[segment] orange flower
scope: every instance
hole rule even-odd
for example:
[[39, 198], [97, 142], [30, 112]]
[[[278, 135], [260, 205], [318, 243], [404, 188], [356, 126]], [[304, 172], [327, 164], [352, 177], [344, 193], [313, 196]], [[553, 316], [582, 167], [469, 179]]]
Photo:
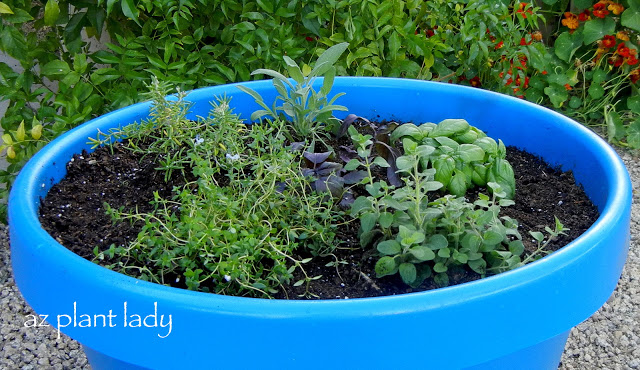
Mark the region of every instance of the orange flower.
[[544, 69], [541, 73], [544, 75], [547, 75], [549, 73], [545, 70]]
[[634, 66], [634, 65], [638, 64], [638, 59], [636, 58], [637, 52], [635, 49], [630, 49], [629, 52], [629, 56], [625, 58], [624, 62], [630, 66]]
[[633, 70], [629, 75], [629, 77], [632, 83], [637, 83], [640, 78], [640, 68]]
[[537, 41], [541, 41], [542, 39], [542, 33], [540, 31], [536, 31], [531, 34], [533, 40]]
[[627, 32], [625, 31], [618, 31], [616, 35], [617, 38], [623, 41], [629, 41], [630, 39]]
[[527, 59], [526, 55], [521, 55], [518, 57], [520, 62], [522, 66], [522, 67], [526, 68], [527, 67], [528, 57]]
[[610, 35], [606, 35], [599, 43], [601, 47], [606, 49], [614, 47], [616, 45], [616, 41], [614, 36]]
[[631, 52], [629, 48], [625, 46], [625, 44], [624, 43], [620, 43], [617, 48], [615, 53], [616, 53], [623, 57], [629, 57]]
[[478, 76], [476, 76], [469, 80], [471, 86], [476, 87], [480, 87], [481, 85], [481, 84], [480, 80]]
[[607, 9], [606, 11], [607, 3], [600, 1], [593, 6], [593, 15], [600, 18], [606, 18], [604, 17], [610, 13]]
[[518, 13], [525, 19], [527, 18], [527, 14], [532, 14], [532, 10], [531, 9], [525, 10], [527, 7], [528, 3], [520, 3], [519, 5], [519, 9], [515, 12]]
[[564, 85], [565, 89], [568, 90], [572, 90], [572, 88], [568, 83]]
[[591, 19], [589, 10], [587, 9], [578, 15], [578, 17], [579, 21], [584, 22], [590, 19]]
[[619, 55], [613, 55], [608, 59], [609, 63], [610, 65], [611, 63], [614, 67], [618, 67], [621, 66], [624, 62], [624, 58]]
[[504, 42], [502, 41], [500, 41], [495, 47], [496, 50], [502, 48], [504, 46]]
[[597, 63], [600, 59], [604, 53], [606, 53], [608, 49], [606, 49], [599, 47], [596, 51], [596, 53], [594, 61]]
[[616, 3], [612, 3], [608, 6], [608, 10], [610, 10], [615, 15], [619, 15], [623, 12], [625, 8], [620, 4]]
[[567, 26], [570, 30], [574, 30], [578, 28], [579, 24], [578, 17], [574, 14], [570, 12], [565, 12], [565, 17], [566, 18], [561, 21], [562, 25]]

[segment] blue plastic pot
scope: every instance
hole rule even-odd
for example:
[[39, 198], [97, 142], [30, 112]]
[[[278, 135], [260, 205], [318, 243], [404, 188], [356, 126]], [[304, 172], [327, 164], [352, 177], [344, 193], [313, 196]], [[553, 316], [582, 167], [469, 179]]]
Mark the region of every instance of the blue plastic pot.
[[[65, 165], [73, 154], [87, 148], [87, 136], [147, 117], [149, 103], [137, 104], [97, 118], [69, 132], [45, 147], [26, 165], [15, 182], [9, 200], [10, 239], [15, 280], [27, 302], [54, 327], [82, 343], [94, 368], [247, 368], [403, 368], [413, 366], [436, 369], [556, 369], [570, 329], [597, 311], [614, 290], [626, 259], [630, 237], [631, 184], [626, 169], [614, 150], [590, 130], [559, 114], [522, 100], [478, 89], [415, 80], [336, 77], [334, 92], [348, 93], [337, 101], [362, 117], [434, 123], [447, 118], [463, 118], [497, 138], [545, 158], [549, 162], [572, 171], [602, 215], [588, 231], [561, 250], [521, 268], [481, 280], [437, 290], [396, 296], [346, 300], [286, 301], [243, 298], [193, 292], [148, 283], [107, 270], [68, 251], [42, 229], [37, 217], [40, 200], [65, 174]], [[232, 84], [196, 90], [187, 95], [194, 104], [191, 117], [206, 115], [215, 96], [230, 95], [235, 112], [247, 117], [259, 106]], [[271, 101], [275, 93], [270, 81], [246, 83]], [[135, 314], [145, 321], [138, 328]], [[123, 303], [127, 303], [126, 326]], [[171, 314], [171, 332], [167, 323]]]

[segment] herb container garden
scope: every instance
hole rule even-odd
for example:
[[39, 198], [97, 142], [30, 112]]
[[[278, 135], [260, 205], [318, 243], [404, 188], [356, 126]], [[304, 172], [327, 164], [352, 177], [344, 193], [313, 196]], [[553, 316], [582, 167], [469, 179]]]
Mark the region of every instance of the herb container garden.
[[[570, 329], [593, 314], [609, 298], [620, 276], [628, 248], [631, 186], [625, 167], [612, 148], [592, 132], [568, 118], [531, 103], [487, 91], [459, 86], [403, 79], [336, 77], [332, 93], [346, 92], [340, 101], [350, 112], [369, 119], [420, 122], [438, 122], [448, 118], [464, 118], [493, 137], [534, 154], [573, 173], [601, 214], [595, 224], [584, 234], [560, 250], [526, 266], [488, 278], [436, 290], [393, 296], [346, 300], [288, 301], [233, 297], [182, 290], [145, 282], [105, 269], [68, 251], [42, 229], [38, 220], [38, 204], [53, 184], [59, 182], [72, 155], [88, 148], [87, 137], [148, 117], [150, 103], [139, 104], [99, 117], [62, 136], [39, 152], [24, 168], [13, 187], [9, 203], [10, 233], [15, 280], [27, 302], [56, 328], [82, 343], [94, 368], [178, 368], [189, 367], [272, 368], [324, 368], [334, 363], [343, 368], [396, 368], [410, 366], [457, 369], [509, 368], [556, 369]], [[234, 112], [248, 118], [259, 106], [234, 84], [191, 91], [186, 99], [193, 103], [189, 117], [206, 116], [215, 97], [229, 95]], [[242, 84], [256, 90], [268, 103], [277, 97], [270, 80]]]

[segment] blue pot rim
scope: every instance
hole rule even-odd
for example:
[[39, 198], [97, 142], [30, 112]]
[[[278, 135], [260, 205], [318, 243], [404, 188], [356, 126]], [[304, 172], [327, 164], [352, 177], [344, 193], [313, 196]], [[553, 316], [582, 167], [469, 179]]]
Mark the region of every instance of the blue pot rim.
[[[398, 307], [404, 307], [409, 311], [414, 308], [425, 309], [457, 304], [462, 300], [477, 299], [503, 291], [513, 289], [522, 284], [539, 279], [550, 272], [560, 269], [589, 252], [591, 246], [598, 242], [610, 223], [618, 219], [617, 212], [630, 207], [631, 185], [626, 168], [613, 148], [593, 132], [576, 122], [558, 113], [532, 103], [497, 93], [465, 86], [425, 81], [394, 78], [372, 77], [336, 77], [336, 84], [341, 82], [355, 87], [362, 82], [368, 83], [368, 88], [385, 88], [398, 85], [421, 88], [425, 85], [437, 85], [439, 89], [486, 95], [509, 100], [528, 109], [546, 110], [549, 115], [562, 124], [569, 125], [581, 139], [589, 141], [594, 151], [609, 164], [608, 182], [615, 185], [608, 189], [608, 201], [597, 221], [581, 236], [560, 250], [518, 269], [463, 284], [433, 290], [390, 296], [341, 300], [270, 300], [255, 298], [237, 297], [190, 291], [142, 281], [107, 269], [78, 256], [60, 244], [41, 228], [38, 218], [38, 204], [32, 201], [40, 197], [38, 189], [51, 187], [42, 180], [42, 174], [58, 150], [79, 137], [95, 136], [96, 128], [107, 122], [133, 113], [144, 114], [150, 106], [149, 102], [140, 103], [114, 111], [94, 119], [60, 136], [41, 150], [26, 164], [13, 185], [9, 203], [9, 224], [19, 224], [21, 229], [16, 232], [27, 232], [32, 238], [49, 247], [47, 253], [69, 268], [69, 273], [91, 276], [105, 284], [113, 284], [130, 293], [136, 293], [151, 297], [161, 295], [181, 306], [186, 301], [194, 309], [207, 309], [221, 304], [249, 315], [257, 309], [262, 310], [259, 315], [264, 317], [266, 308], [276, 318], [285, 314], [304, 315], [304, 307], [313, 307], [314, 311], [322, 310], [328, 312], [348, 307], [350, 312], [369, 312], [374, 306], [383, 310], [374, 309], [377, 314], [399, 313]], [[223, 88], [244, 85], [255, 88], [271, 84], [270, 79], [203, 88], [191, 91], [186, 99], [204, 95], [212, 97]]]

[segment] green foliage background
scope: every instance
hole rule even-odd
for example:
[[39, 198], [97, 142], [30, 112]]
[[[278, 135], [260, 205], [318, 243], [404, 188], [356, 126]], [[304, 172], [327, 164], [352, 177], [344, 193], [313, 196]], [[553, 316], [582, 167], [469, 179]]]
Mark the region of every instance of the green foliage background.
[[[0, 171], [0, 183], [6, 184], [0, 195], [5, 200], [14, 177], [26, 161], [39, 149], [58, 135], [98, 115], [137, 102], [152, 76], [186, 89], [252, 79], [249, 73], [258, 67], [284, 71], [283, 56], [288, 56], [302, 65], [313, 60], [328, 47], [346, 41], [350, 46], [336, 65], [339, 75], [394, 76], [468, 84], [515, 95], [514, 85], [505, 86], [506, 75], [515, 61], [527, 57], [528, 67], [517, 71], [523, 89], [525, 77], [531, 77], [533, 88], [526, 98], [571, 114], [589, 102], [573, 99], [562, 87], [564, 81], [577, 85], [574, 60], [554, 52], [548, 45], [532, 40], [532, 33], [544, 25], [542, 15], [550, 21], [544, 31], [545, 40], [554, 40], [563, 30], [558, 20], [569, 6], [568, 1], [545, 0], [538, 5], [507, 0], [215, 0], [3, 0], [0, 4], [0, 50], [18, 60], [24, 72], [16, 72], [8, 64], [0, 63], [0, 99], [9, 101], [8, 109], [0, 123], [5, 134], [1, 148], [10, 165], [7, 170]], [[575, 115], [583, 122], [608, 116], [610, 139], [627, 144], [627, 136], [638, 132], [632, 124], [638, 115], [630, 110], [638, 100], [633, 100], [621, 107], [613, 103], [592, 115]], [[635, 38], [640, 30], [640, 11], [635, 0], [621, 0], [626, 9], [621, 23]], [[106, 34], [111, 38], [104, 51], [91, 52], [82, 35], [97, 39]], [[610, 93], [613, 98], [637, 95], [637, 88], [626, 82]], [[587, 45], [583, 42], [573, 46], [595, 49], [596, 40]], [[596, 1], [581, 0], [579, 5], [586, 9]], [[554, 72], [549, 76], [540, 74], [548, 69]], [[622, 27], [618, 18], [615, 29]]]

